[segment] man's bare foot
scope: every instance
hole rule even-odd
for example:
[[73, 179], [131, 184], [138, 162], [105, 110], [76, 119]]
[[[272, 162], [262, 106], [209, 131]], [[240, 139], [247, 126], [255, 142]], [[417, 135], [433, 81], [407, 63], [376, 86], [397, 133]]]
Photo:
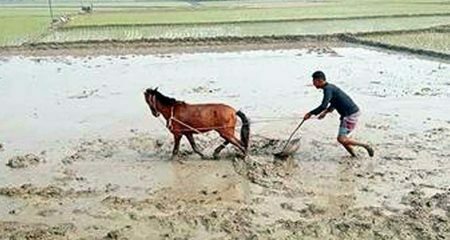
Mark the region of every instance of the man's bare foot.
[[365, 147], [367, 151], [369, 156], [372, 157], [374, 156], [374, 149], [370, 146], [369, 145]]

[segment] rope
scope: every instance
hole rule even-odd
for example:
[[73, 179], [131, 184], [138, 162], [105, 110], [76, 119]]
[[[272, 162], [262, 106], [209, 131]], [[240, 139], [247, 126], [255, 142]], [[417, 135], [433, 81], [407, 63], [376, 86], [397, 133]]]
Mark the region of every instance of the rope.
[[208, 130], [219, 129], [217, 128], [212, 128], [214, 127], [206, 128], [194, 128], [187, 124], [186, 124], [183, 122], [173, 117], [171, 119], [188, 128], [200, 134], [201, 133], [200, 130]]
[[275, 117], [259, 116], [252, 116], [252, 119], [279, 119], [277, 120], [282, 119], [298, 119], [298, 117], [291, 117], [293, 116], [287, 117], [288, 116], [284, 117]]
[[257, 123], [255, 124], [262, 123], [272, 122], [276, 122], [291, 121], [300, 119], [298, 118], [291, 118], [287, 119], [285, 118], [281, 118], [279, 119], [275, 119], [259, 120], [252, 120], [249, 122], [253, 123]]
[[[174, 121], [189, 129], [190, 130], [195, 132], [199, 134], [202, 133], [201, 131], [222, 129], [235, 127], [236, 125], [217, 126], [209, 127], [195, 128], [172, 116], [168, 119], [168, 123], [166, 124], [163, 123], [160, 118], [158, 118], [160, 121], [162, 125], [163, 125], [170, 130], [172, 130], [173, 121]], [[298, 119], [299, 118], [281, 118], [277, 119], [273, 118], [275, 119], [259, 120], [260, 121], [250, 120], [251, 125], [252, 124], [266, 123], [275, 122], [290, 121]], [[187, 131], [189, 130], [180, 130], [180, 132]], [[242, 124], [245, 125], [250, 125], [248, 124]]]
[[[212, 130], [223, 129], [228, 128], [235, 127], [235, 125], [223, 126], [207, 127], [199, 128], [195, 128], [177, 119], [178, 118], [171, 117], [172, 120], [184, 126], [185, 127], [189, 128], [189, 129], [198, 133], [201, 133], [202, 130]], [[253, 121], [249, 121], [253, 124], [269, 122], [283, 121], [290, 120], [288, 119], [273, 119], [271, 120], [267, 120]], [[242, 124], [245, 125], [250, 125], [248, 124]], [[299, 118], [294, 118], [297, 119]], [[171, 126], [170, 124], [169, 126]]]
[[[171, 115], [168, 120], [166, 124], [163, 123], [159, 117], [158, 119], [161, 123], [162, 124], [171, 131], [172, 131], [172, 127], [173, 123], [172, 122], [174, 121], [195, 132], [199, 134], [203, 131], [212, 130], [222, 129], [235, 127], [235, 125], [223, 126], [207, 127], [199, 128], [195, 128], [174, 117], [174, 107], [172, 107], [171, 110]], [[266, 117], [256, 116], [250, 120], [250, 123], [255, 124], [261, 123], [276, 122], [289, 121], [298, 119], [298, 117]], [[151, 105], [154, 105], [155, 110], [159, 112], [160, 111], [156, 108], [154, 96], [153, 95], [151, 99], [150, 100]], [[254, 120], [254, 118], [259, 119], [261, 120]], [[180, 130], [181, 133], [184, 130]], [[245, 124], [243, 125], [247, 125], [249, 124]]]

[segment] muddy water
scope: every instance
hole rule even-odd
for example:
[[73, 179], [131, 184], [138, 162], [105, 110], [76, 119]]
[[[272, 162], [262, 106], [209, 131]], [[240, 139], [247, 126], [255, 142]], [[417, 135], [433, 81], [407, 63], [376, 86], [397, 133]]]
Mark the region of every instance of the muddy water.
[[[4, 148], [0, 152], [0, 234], [7, 237], [88, 238], [104, 237], [140, 239], [157, 238], [284, 238], [302, 235], [311, 239], [332, 235], [332, 239], [384, 237], [399, 238], [445, 237], [448, 228], [449, 198], [450, 116], [445, 106], [450, 99], [450, 64], [441, 62], [359, 48], [311, 48], [307, 49], [186, 54], [107, 56], [92, 57], [2, 58], [0, 62], [0, 142]], [[182, 143], [183, 162], [170, 161], [171, 139], [161, 122], [151, 116], [142, 96], [143, 89], [157, 86], [165, 94], [190, 102], [225, 102], [246, 113], [252, 121], [252, 137], [251, 156], [245, 160], [237, 159], [232, 148], [225, 150], [221, 161], [203, 161], [191, 153], [186, 141]], [[322, 93], [311, 86], [310, 75], [315, 69], [323, 69], [331, 81], [346, 90], [356, 101], [364, 113], [354, 137], [372, 143], [377, 150], [375, 158], [367, 158], [364, 151], [358, 150], [361, 159], [349, 159], [335, 141], [338, 119], [335, 113], [323, 120], [311, 120], [301, 129], [302, 145], [299, 152], [287, 162], [274, 162], [271, 153], [281, 144], [275, 140], [287, 137], [299, 118], [321, 101]], [[214, 133], [196, 137], [205, 153], [210, 156], [214, 148], [221, 142]], [[40, 160], [19, 168], [5, 166], [10, 158], [34, 153]], [[424, 222], [413, 221], [418, 213]], [[387, 227], [374, 222], [388, 222]], [[362, 221], [355, 223], [351, 215]]]

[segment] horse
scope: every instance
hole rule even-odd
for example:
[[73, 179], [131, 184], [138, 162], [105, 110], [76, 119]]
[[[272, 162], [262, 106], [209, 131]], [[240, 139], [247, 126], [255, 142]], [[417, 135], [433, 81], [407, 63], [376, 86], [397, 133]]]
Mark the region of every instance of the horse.
[[[161, 115], [166, 119], [166, 126], [173, 135], [174, 139], [174, 145], [172, 153], [172, 159], [178, 155], [180, 141], [183, 136], [187, 138], [194, 152], [198, 154], [201, 158], [205, 158], [204, 154], [197, 148], [193, 135], [212, 131], [216, 131], [225, 141], [214, 150], [213, 158], [217, 159], [221, 151], [230, 143], [234, 145], [246, 156], [249, 144], [250, 130], [250, 122], [244, 113], [236, 110], [230, 106], [223, 104], [191, 104], [168, 97], [159, 92], [157, 87], [156, 89], [147, 88], [144, 93], [145, 100], [151, 111], [153, 116], [157, 118]], [[241, 119], [242, 125], [240, 133], [240, 139], [235, 138], [235, 129], [237, 121], [237, 117]]]

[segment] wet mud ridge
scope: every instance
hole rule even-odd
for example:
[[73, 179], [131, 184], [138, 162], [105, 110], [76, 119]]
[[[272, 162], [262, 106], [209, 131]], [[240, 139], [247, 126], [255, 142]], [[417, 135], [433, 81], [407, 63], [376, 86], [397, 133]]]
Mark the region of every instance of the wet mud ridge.
[[314, 35], [308, 36], [277, 36], [255, 37], [227, 37], [201, 38], [159, 39], [117, 40], [99, 40], [68, 42], [32, 43], [19, 46], [0, 47], [0, 52], [6, 55], [35, 55], [39, 56], [66, 55], [84, 56], [101, 55], [147, 54], [164, 53], [212, 52], [218, 52], [242, 50], [279, 49], [283, 49], [319, 47], [336, 47], [349, 45], [339, 39], [340, 34], [319, 36]]

